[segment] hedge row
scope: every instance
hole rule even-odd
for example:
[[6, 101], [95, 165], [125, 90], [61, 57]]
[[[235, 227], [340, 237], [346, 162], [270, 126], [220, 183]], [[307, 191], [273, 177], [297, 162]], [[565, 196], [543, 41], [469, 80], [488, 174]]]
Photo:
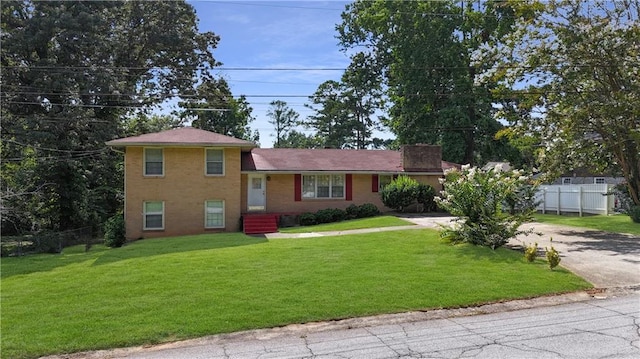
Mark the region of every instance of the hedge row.
[[371, 217], [378, 215], [380, 212], [376, 206], [370, 203], [368, 203], [361, 205], [351, 205], [344, 210], [336, 208], [323, 209], [313, 213], [309, 213], [309, 212], [301, 214], [299, 219], [300, 225], [306, 226], [318, 224], [335, 222], [352, 219]]

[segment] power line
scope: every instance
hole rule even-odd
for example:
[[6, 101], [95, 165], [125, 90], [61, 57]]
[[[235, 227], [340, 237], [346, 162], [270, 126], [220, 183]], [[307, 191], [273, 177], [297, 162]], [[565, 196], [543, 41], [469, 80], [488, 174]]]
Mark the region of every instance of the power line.
[[[200, 70], [223, 71], [344, 71], [348, 69], [344, 67], [212, 67], [214, 68], [198, 66], [191, 67], [187, 66], [175, 67], [159, 67], [155, 66], [149, 67], [143, 67], [129, 66], [125, 67], [117, 66], [69, 66], [47, 65], [8, 65], [0, 67], [5, 69], [34, 70], [67, 70], [71, 71], [86, 70], [92, 70], [96, 71], [105, 70], [120, 70], [124, 71], [137, 70]], [[640, 66], [640, 62], [630, 62], [626, 64], [590, 63], [572, 65], [572, 67], [589, 68], [609, 68], [622, 66], [625, 67], [631, 67]], [[467, 69], [471, 66], [408, 66], [400, 68], [406, 70], [444, 70]], [[498, 69], [527, 69], [550, 68], [555, 68], [555, 65], [539, 65], [535, 66], [515, 65], [501, 65], [496, 67]], [[131, 75], [138, 76], [136, 73]], [[482, 68], [482, 66], [477, 67]]]
[[6, 139], [5, 141], [24, 147], [33, 148], [37, 150], [40, 150], [56, 152], [72, 154], [86, 155], [87, 154], [95, 154], [100, 153], [106, 150], [103, 148], [92, 150], [64, 150], [53, 148], [42, 147], [34, 145], [24, 143], [10, 139]]
[[[139, 108], [144, 106], [159, 105], [155, 104], [130, 101], [131, 105], [93, 104], [71, 103], [54, 103], [47, 101], [29, 101], [9, 100], [4, 102], [5, 104], [28, 105], [37, 105], [45, 107], [50, 106], [64, 106], [82, 108]], [[573, 91], [549, 90], [532, 91], [530, 90], [512, 90], [505, 94], [500, 94], [496, 96], [498, 98], [510, 95], [537, 95], [560, 94], [581, 94], [598, 93], [598, 90], [577, 90]], [[430, 98], [434, 97], [441, 98], [453, 98], [459, 96], [474, 96], [478, 94], [474, 92], [449, 92], [445, 93], [421, 93], [399, 94], [393, 94], [396, 96], [414, 98]], [[232, 97], [237, 100], [241, 97], [250, 98], [315, 98], [315, 95], [289, 94], [243, 94]], [[624, 89], [617, 92], [635, 93], [634, 89]], [[179, 94], [173, 94], [167, 97], [183, 97]], [[193, 105], [202, 104], [206, 104], [203, 102], [194, 102]], [[221, 109], [211, 108], [207, 110], [229, 110], [227, 109]], [[65, 95], [58, 92], [56, 95]], [[8, 98], [5, 94], [4, 99]], [[123, 96], [121, 93], [117, 95]], [[20, 95], [20, 92], [15, 93]]]

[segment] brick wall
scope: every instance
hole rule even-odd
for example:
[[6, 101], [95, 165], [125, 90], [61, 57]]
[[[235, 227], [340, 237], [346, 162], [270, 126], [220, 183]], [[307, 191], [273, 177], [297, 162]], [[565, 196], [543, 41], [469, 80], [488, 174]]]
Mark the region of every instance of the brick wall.
[[[238, 231], [241, 205], [240, 148], [225, 148], [225, 176], [205, 176], [205, 150], [201, 148], [164, 148], [164, 177], [143, 177], [143, 147], [127, 147], [125, 159], [125, 182], [126, 200], [125, 205], [127, 238], [131, 239], [203, 233], [221, 231]], [[164, 231], [143, 231], [143, 201], [165, 201]], [[206, 200], [225, 200], [225, 229], [204, 229], [204, 204]]]
[[[366, 203], [372, 203], [378, 207], [381, 211], [390, 211], [390, 209], [384, 206], [380, 198], [380, 193], [372, 191], [372, 174], [352, 174], [352, 200], [348, 201], [344, 199], [308, 199], [302, 198], [301, 201], [295, 201], [294, 184], [294, 174], [269, 174], [266, 189], [267, 212], [276, 213], [290, 213], [314, 212], [320, 209], [329, 208], [337, 208], [344, 209], [352, 204], [360, 205]], [[441, 186], [438, 181], [439, 176], [433, 176], [419, 175], [411, 177], [419, 181], [433, 186], [437, 191], [441, 191]], [[242, 193], [242, 210], [246, 213], [247, 204], [246, 193]], [[247, 174], [242, 174], [243, 192], [246, 192]]]

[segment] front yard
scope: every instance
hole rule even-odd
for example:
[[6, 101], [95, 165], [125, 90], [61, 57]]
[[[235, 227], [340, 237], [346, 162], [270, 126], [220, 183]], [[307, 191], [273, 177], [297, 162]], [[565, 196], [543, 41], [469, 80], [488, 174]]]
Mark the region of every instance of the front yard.
[[505, 249], [494, 251], [486, 248], [463, 245], [454, 246], [441, 242], [436, 231], [426, 229], [329, 237], [267, 240], [237, 233], [141, 240], [118, 249], [95, 246], [86, 254], [83, 247], [68, 247], [61, 255], [37, 255], [19, 258], [3, 258], [1, 265], [2, 287], [2, 357], [7, 358], [29, 358], [49, 354], [158, 343], [219, 333], [305, 322], [434, 308], [465, 306], [494, 301], [578, 290], [590, 287], [587, 282], [562, 269], [549, 270], [545, 262], [526, 263], [521, 253]]

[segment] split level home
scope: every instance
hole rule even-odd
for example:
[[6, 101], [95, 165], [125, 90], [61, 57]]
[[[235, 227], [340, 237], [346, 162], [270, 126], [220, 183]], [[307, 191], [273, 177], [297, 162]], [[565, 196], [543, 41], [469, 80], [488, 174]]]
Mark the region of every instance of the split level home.
[[[446, 169], [458, 166], [441, 160], [440, 146], [421, 145], [405, 146], [399, 151], [385, 150], [312, 149], [263, 149], [248, 141], [190, 127], [184, 127], [160, 132], [113, 140], [105, 144], [125, 153], [125, 218], [127, 239], [133, 239], [226, 231], [267, 232], [276, 230], [278, 217], [284, 214], [293, 215], [328, 208], [344, 209], [353, 204], [372, 203], [382, 210], [390, 210], [381, 203], [379, 190], [397, 175], [406, 174], [421, 182], [440, 188], [438, 180]], [[251, 221], [266, 222], [256, 228]]]

